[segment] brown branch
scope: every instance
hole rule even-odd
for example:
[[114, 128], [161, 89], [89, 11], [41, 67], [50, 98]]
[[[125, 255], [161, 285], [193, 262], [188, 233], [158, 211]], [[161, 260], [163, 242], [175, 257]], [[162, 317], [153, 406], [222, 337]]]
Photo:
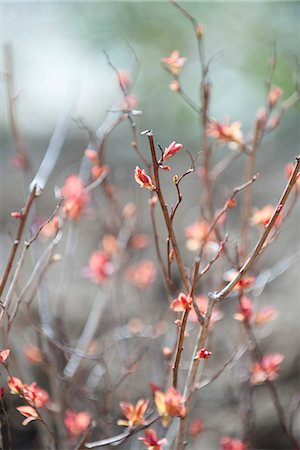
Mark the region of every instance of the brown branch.
[[[170, 216], [161, 190], [159, 175], [159, 165], [156, 156], [153, 134], [150, 130], [146, 132], [148, 137], [150, 148], [153, 166], [155, 189], [164, 217], [168, 232], [168, 236], [171, 242], [180, 275], [187, 292], [190, 292], [190, 284], [178, 247], [172, 223], [173, 216]], [[182, 316], [175, 354], [175, 359], [173, 369], [173, 386], [177, 387], [178, 372], [180, 363], [181, 354], [183, 350], [183, 342], [186, 325], [188, 317], [188, 311], [185, 311]], [[179, 180], [179, 181], [191, 171], [187, 171]]]
[[186, 309], [182, 314], [182, 316], [180, 320], [179, 331], [177, 339], [174, 362], [172, 367], [173, 375], [173, 379], [172, 384], [175, 389], [177, 389], [178, 381], [178, 376], [179, 368], [180, 364], [181, 354], [183, 350], [183, 346], [185, 331], [189, 313], [189, 309]]
[[[131, 128], [132, 134], [132, 140], [131, 145], [132, 147], [139, 157], [141, 159], [148, 169], [150, 168], [150, 164], [142, 153], [138, 145], [137, 141], [136, 126], [135, 122], [132, 117], [131, 112], [132, 111], [127, 110], [126, 112], [128, 120], [129, 120]], [[119, 75], [119, 72], [117, 68], [112, 62], [110, 57], [108, 53], [104, 50], [104, 53], [108, 64], [115, 73], [119, 79], [118, 75]], [[129, 93], [123, 83], [122, 83], [120, 79], [119, 82], [119, 86], [123, 94], [123, 97], [126, 98], [126, 97]]]
[[146, 132], [148, 138], [151, 154], [153, 167], [155, 188], [156, 193], [161, 207], [168, 232], [169, 237], [171, 241], [174, 252], [174, 254], [182, 281], [187, 291], [189, 291], [189, 282], [184, 265], [182, 259], [178, 246], [171, 219], [161, 190], [159, 174], [159, 167], [156, 155], [153, 134], [152, 130]]
[[203, 160], [204, 174], [204, 185], [205, 189], [204, 204], [205, 204], [211, 220], [213, 216], [212, 194], [211, 169], [211, 147], [209, 143], [207, 134], [208, 116], [208, 111], [210, 96], [210, 86], [203, 81], [202, 82], [202, 107], [201, 111], [202, 129]]
[[200, 310], [197, 304], [196, 299], [194, 294], [199, 280], [199, 274], [201, 259], [198, 255], [195, 260], [194, 265], [194, 272], [192, 284], [191, 295], [192, 300], [194, 309], [197, 316], [197, 318], [200, 324], [203, 324], [204, 318], [204, 316]]
[[[262, 119], [258, 118], [256, 122], [255, 130], [250, 152], [248, 158], [248, 163], [246, 167], [246, 179], [249, 179], [254, 170], [257, 152], [264, 136], [267, 132], [272, 130], [268, 129], [268, 120], [272, 112], [272, 107], [267, 105], [265, 118]], [[249, 220], [251, 212], [252, 196], [251, 186], [244, 194], [241, 235], [242, 235], [242, 244], [240, 250], [241, 257], [244, 258], [248, 251], [249, 241]], [[267, 95], [271, 87], [272, 78], [275, 70], [277, 60], [276, 55], [276, 47], [274, 46], [272, 55], [269, 62], [268, 73], [265, 80], [265, 84], [268, 90]], [[285, 110], [284, 104], [286, 104], [287, 108], [291, 107], [299, 98], [299, 93], [294, 93], [288, 100], [281, 105], [280, 113], [278, 116], [279, 121]], [[296, 94], [296, 98], [294, 98], [294, 94]], [[291, 105], [289, 104], [291, 99]]]
[[[208, 306], [203, 324], [200, 329], [196, 345], [194, 350], [194, 354], [189, 370], [186, 382], [183, 396], [183, 400], [186, 406], [187, 406], [191, 396], [194, 389], [194, 384], [200, 360], [196, 356], [197, 352], [204, 347], [208, 332], [209, 328], [210, 321], [214, 307], [216, 302], [215, 299], [210, 296], [207, 298], [209, 299]], [[186, 417], [180, 419], [180, 427], [178, 435], [177, 450], [184, 450], [184, 440], [186, 424]]]
[[100, 447], [112, 444], [121, 443], [127, 438], [130, 436], [135, 434], [149, 427], [154, 423], [160, 419], [160, 416], [156, 416], [148, 421], [143, 425], [132, 429], [126, 429], [124, 432], [110, 438], [104, 439], [97, 441], [88, 443], [84, 443], [86, 448], [91, 448]]
[[174, 176], [173, 181], [176, 188], [178, 198], [174, 208], [172, 206], [171, 213], [171, 221], [173, 221], [174, 217], [179, 206], [182, 201], [183, 197], [183, 195], [180, 190], [179, 185], [178, 177], [176, 176]]
[[224, 239], [219, 245], [219, 248], [217, 253], [216, 254], [207, 264], [201, 271], [199, 275], [199, 278], [201, 278], [204, 274], [208, 272], [208, 271], [216, 260], [219, 258], [224, 249], [229, 237], [229, 235], [227, 234]]
[[[181, 354], [183, 350], [183, 346], [185, 331], [189, 313], [190, 309], [186, 309], [182, 314], [179, 327], [179, 332], [176, 346], [174, 363], [172, 368], [173, 372], [173, 387], [177, 389], [178, 379], [178, 374], [180, 363]], [[200, 265], [200, 258], [198, 258], [195, 263], [194, 268], [194, 272], [192, 284], [191, 288], [189, 292], [189, 296], [192, 300], [193, 306], [197, 316], [199, 322], [203, 325], [205, 317], [201, 312], [195, 300], [194, 295], [198, 280], [198, 276]]]
[[[258, 257], [276, 221], [278, 216], [282, 210], [296, 181], [300, 165], [300, 154], [296, 159], [293, 171], [280, 199], [272, 217], [267, 225], [263, 234], [257, 243], [252, 253], [241, 268], [235, 278], [230, 282], [220, 291], [216, 293], [209, 293], [208, 296], [209, 302], [203, 325], [199, 332], [197, 343], [194, 350], [194, 358], [191, 363], [183, 395], [185, 404], [187, 406], [190, 399], [195, 388], [195, 381], [199, 364], [199, 360], [196, 356], [197, 352], [204, 346], [206, 341], [211, 317], [215, 304], [225, 298], [233, 289], [243, 276], [252, 266]], [[177, 446], [177, 450], [184, 450], [184, 439], [186, 424], [186, 418], [181, 418]]]
[[[199, 309], [194, 297], [194, 294], [200, 277], [201, 277], [210, 269], [212, 265], [220, 256], [225, 247], [226, 243], [228, 239], [228, 235], [226, 235], [225, 239], [220, 242], [219, 249], [217, 253], [213, 259], [204, 267], [200, 273], [200, 264], [202, 255], [201, 251], [194, 264], [194, 272], [191, 290], [190, 289], [189, 295], [192, 299], [194, 309], [196, 313], [198, 319], [201, 324], [205, 323], [205, 318]], [[183, 344], [186, 325], [189, 313], [189, 310], [185, 310], [182, 314], [176, 349], [174, 362], [173, 367], [173, 387], [177, 388], [178, 379], [178, 375], [180, 360], [183, 349]], [[205, 241], [206, 242], [210, 234], [213, 230], [216, 224], [220, 218], [228, 209], [227, 203], [224, 207], [220, 212], [215, 219], [213, 223], [208, 231]], [[254, 176], [252, 179], [240, 186], [235, 188], [233, 191], [231, 198], [232, 199], [241, 191], [247, 187], [248, 185], [256, 180], [257, 176]], [[202, 249], [203, 252], [203, 246]]]
[[166, 290], [169, 292], [171, 288], [172, 290], [173, 285], [172, 281], [164, 263], [159, 243], [159, 235], [158, 233], [156, 219], [155, 214], [156, 200], [156, 196], [155, 198], [153, 194], [151, 191], [151, 196], [149, 201], [150, 207], [150, 214], [153, 234], [154, 238], [154, 242], [157, 256], [162, 272], [162, 275]]
[[[243, 260], [248, 252], [249, 242], [249, 221], [251, 213], [252, 203], [252, 189], [250, 185], [249, 188], [244, 192], [243, 203], [242, 217], [241, 234], [241, 241], [240, 256]], [[246, 170], [245, 179], [248, 180], [253, 176], [257, 153], [263, 136], [264, 125], [262, 125], [260, 119], [257, 119], [256, 123], [254, 136], [251, 151], [248, 157], [248, 161], [246, 166]]]
[[1, 297], [9, 276], [20, 242], [26, 222], [32, 205], [34, 201], [37, 196], [37, 186], [35, 185], [31, 191], [28, 197], [24, 207], [20, 212], [19, 224], [18, 229], [16, 235], [6, 267], [2, 278], [0, 284], [0, 297]]
[[[203, 240], [203, 244], [201, 246], [198, 256], [195, 261], [194, 266], [195, 267], [194, 274], [194, 280], [193, 285], [195, 289], [199, 279], [200, 264], [204, 251], [206, 245], [209, 237], [216, 227], [221, 217], [229, 210], [228, 200], [223, 207], [218, 213], [215, 217], [206, 234]], [[249, 180], [245, 183], [241, 185], [234, 188], [230, 197], [229, 200], [234, 200], [237, 194], [248, 187], [251, 184], [257, 180], [258, 174], [256, 174]], [[225, 243], [223, 239], [219, 243], [219, 250], [225, 251], [224, 245], [228, 238], [225, 238]], [[209, 269], [211, 264], [215, 261], [214, 258], [211, 263], [207, 263], [210, 266], [200, 272], [200, 276], [204, 275]], [[196, 305], [194, 302], [194, 308]], [[195, 312], [197, 313], [197, 308]]]
[[171, 3], [189, 20], [193, 27], [198, 47], [199, 58], [201, 69], [201, 73], [202, 75], [200, 85], [201, 107], [199, 111], [202, 131], [203, 166], [204, 168], [204, 187], [205, 191], [204, 196], [204, 203], [212, 221], [214, 214], [212, 202], [212, 187], [210, 169], [211, 171], [211, 147], [209, 143], [207, 134], [206, 132], [209, 119], [210, 87], [210, 83], [207, 81], [208, 67], [205, 60], [205, 55], [203, 33], [203, 27], [197, 22], [196, 18], [183, 7], [175, 1], [171, 0]]
[[212, 294], [213, 298], [218, 302], [224, 299], [232, 290], [245, 274], [252, 266], [256, 260], [260, 253], [266, 241], [272, 230], [275, 223], [285, 204], [296, 181], [300, 165], [300, 155], [296, 157], [296, 162], [293, 171], [281, 197], [273, 214], [268, 224], [266, 225], [265, 230], [261, 237], [258, 241], [256, 245], [251, 254], [243, 265], [238, 272], [235, 278], [225, 286], [222, 290], [217, 293]]
[[171, 280], [171, 267], [173, 260], [173, 250], [171, 253], [171, 249], [170, 240], [168, 236], [166, 243], [167, 247], [167, 275], [169, 280]]
[[171, 3], [190, 21], [193, 27], [198, 46], [199, 58], [201, 66], [202, 72], [202, 77], [204, 78], [207, 72], [207, 67], [205, 64], [205, 58], [203, 40], [203, 28], [198, 23], [195, 17], [191, 14], [183, 7], [175, 1], [171, 0]]
[[[246, 180], [251, 177], [254, 170], [257, 152], [263, 138], [267, 133], [271, 132], [275, 128], [268, 128], [268, 121], [272, 112], [272, 109], [268, 105], [266, 111], [266, 116], [262, 121], [258, 118], [256, 122], [255, 131], [250, 152], [248, 156], [248, 163], [246, 167]], [[251, 212], [252, 196], [251, 186], [244, 194], [241, 235], [242, 235], [241, 241], [242, 241], [240, 253], [243, 260], [248, 251], [249, 241], [249, 220]], [[298, 91], [295, 91], [280, 105], [278, 115], [278, 123], [286, 111], [299, 101], [300, 95]], [[269, 76], [271, 80], [265, 84], [270, 87], [273, 73], [272, 70]], [[276, 53], [274, 53], [275, 57], [276, 60]]]
[[173, 221], [174, 217], [179, 206], [182, 201], [183, 197], [183, 195], [180, 190], [180, 184], [184, 177], [195, 171], [195, 162], [197, 159], [200, 153], [197, 154], [195, 158], [193, 158], [189, 151], [188, 153], [191, 159], [191, 165], [189, 169], [179, 177], [176, 174], [173, 178], [173, 182], [176, 188], [178, 198], [176, 203], [174, 207], [171, 208], [171, 221]]

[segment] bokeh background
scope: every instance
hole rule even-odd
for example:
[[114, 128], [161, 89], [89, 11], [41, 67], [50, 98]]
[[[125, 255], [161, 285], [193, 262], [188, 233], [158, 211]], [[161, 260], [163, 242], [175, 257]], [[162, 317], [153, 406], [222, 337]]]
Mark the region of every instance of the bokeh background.
[[[193, 155], [199, 151], [200, 128], [197, 115], [169, 87], [170, 77], [161, 64], [161, 59], [177, 49], [188, 58], [181, 77], [184, 89], [197, 104], [200, 67], [197, 58], [197, 45], [189, 22], [168, 2], [40, 2], [5, 2], [0, 4], [1, 38], [1, 74], [5, 73], [3, 45], [10, 43], [12, 50], [19, 126], [32, 164], [32, 174], [39, 168], [57, 120], [65, 104], [68, 92], [72, 93], [73, 104], [67, 136], [60, 156], [37, 206], [40, 215], [47, 217], [56, 205], [54, 189], [62, 184], [69, 173], [78, 171], [83, 154], [88, 142], [88, 134], [73, 120], [79, 117], [94, 132], [107, 115], [107, 111], [119, 108], [121, 96], [115, 76], [102, 50], [107, 51], [116, 67], [132, 71], [136, 68], [134, 53], [138, 61], [138, 70], [132, 92], [139, 98], [138, 108], [144, 113], [136, 118], [138, 133], [145, 129], [153, 129], [158, 140], [165, 146], [172, 140], [180, 141]], [[294, 91], [299, 54], [300, 32], [300, 2], [183, 2], [184, 6], [205, 26], [206, 58], [214, 57], [210, 72], [212, 87], [211, 115], [220, 121], [226, 116], [241, 121], [244, 134], [250, 136], [257, 111], [264, 104], [266, 92], [264, 81], [272, 45], [276, 44], [278, 62], [273, 81], [282, 88], [285, 99]], [[299, 363], [300, 335], [297, 317], [300, 313], [299, 284], [299, 259], [295, 257], [289, 271], [274, 281], [264, 292], [262, 301], [274, 304], [283, 313], [264, 338], [265, 348], [285, 353], [285, 360], [281, 384], [285, 406], [289, 406], [292, 393], [299, 392]], [[298, 104], [285, 115], [279, 128], [266, 137], [256, 164], [262, 178], [254, 185], [255, 203], [259, 208], [268, 203], [275, 203], [285, 183], [283, 168], [299, 151], [300, 123], [300, 108]], [[0, 187], [0, 264], [1, 270], [9, 250], [11, 232], [15, 226], [9, 212], [21, 209], [30, 179], [24, 181], [23, 175], [8, 164], [14, 148], [8, 121], [6, 88], [3, 75], [0, 86], [0, 142], [1, 146]], [[126, 201], [136, 201], [141, 209], [140, 225], [143, 231], [150, 231], [149, 219], [143, 213], [147, 200], [146, 196], [137, 191], [132, 175], [137, 159], [130, 145], [131, 137], [128, 123], [123, 123], [112, 135], [107, 144], [107, 160], [120, 193]], [[99, 240], [98, 229], [93, 221], [86, 220], [79, 238], [77, 257], [73, 262], [75, 275], [68, 292], [66, 324], [75, 337], [85, 315], [94, 291], [79, 274]], [[213, 431], [221, 426], [225, 432], [233, 432], [240, 419], [235, 410], [237, 402], [234, 390], [224, 392], [224, 385], [232, 380], [226, 379], [203, 393], [204, 410], [196, 403], [201, 419], [210, 418], [210, 430], [201, 436], [203, 448], [217, 448], [218, 437]], [[258, 395], [257, 417], [256, 448], [289, 448], [280, 432], [270, 404]], [[280, 239], [266, 255], [263, 263], [272, 266], [285, 256], [296, 254], [299, 247], [299, 204], [283, 228]], [[200, 193], [193, 188], [195, 181], [192, 177], [184, 186], [185, 203], [176, 226], [181, 229], [197, 218]], [[217, 191], [221, 193], [226, 185], [233, 186], [243, 181], [242, 161], [229, 169]], [[220, 338], [225, 332], [230, 344], [238, 337], [237, 325], [232, 321], [219, 331]], [[152, 313], [151, 301], [157, 306], [161, 289], [159, 285], [147, 297], [146, 312]], [[148, 368], [152, 382], [159, 382], [155, 367], [160, 361], [157, 356]], [[52, 271], [48, 279], [49, 290], [56, 285], [57, 272]], [[129, 305], [123, 316], [128, 319], [133, 312], [140, 318], [142, 314]], [[189, 158], [184, 154], [178, 157], [178, 167], [189, 165]], [[102, 324], [105, 330], [110, 330], [109, 315]], [[233, 305], [226, 305], [226, 313], [232, 317]], [[139, 138], [141, 148], [147, 154], [144, 138]], [[139, 391], [143, 392], [144, 384], [139, 383]], [[199, 449], [200, 441], [191, 448]], [[128, 392], [135, 386], [129, 383]], [[225, 199], [220, 195], [219, 205]]]

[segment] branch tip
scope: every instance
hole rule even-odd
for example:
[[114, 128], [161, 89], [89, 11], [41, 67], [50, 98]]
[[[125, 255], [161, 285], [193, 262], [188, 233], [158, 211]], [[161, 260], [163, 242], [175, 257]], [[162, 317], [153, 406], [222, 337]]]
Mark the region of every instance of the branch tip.
[[141, 132], [141, 135], [147, 135], [148, 137], [153, 136], [153, 131], [151, 130], [145, 130]]

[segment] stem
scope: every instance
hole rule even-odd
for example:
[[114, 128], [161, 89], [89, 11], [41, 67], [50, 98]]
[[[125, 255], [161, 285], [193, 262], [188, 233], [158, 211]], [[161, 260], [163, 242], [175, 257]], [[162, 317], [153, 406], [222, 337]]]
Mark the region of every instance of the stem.
[[[242, 217], [241, 240], [242, 244], [241, 249], [241, 259], [244, 259], [248, 251], [249, 243], [249, 219], [251, 214], [252, 202], [252, 186], [250, 186], [244, 191], [243, 206]], [[256, 159], [257, 152], [262, 138], [263, 133], [263, 129], [261, 128], [259, 120], [257, 120], [254, 138], [251, 152], [248, 158], [248, 164], [246, 165], [246, 169], [245, 180], [249, 180], [253, 176]]]
[[[193, 358], [191, 362], [184, 391], [183, 398], [183, 402], [187, 408], [188, 403], [195, 388], [195, 381], [200, 360], [196, 356], [197, 352], [204, 347], [208, 332], [209, 328], [210, 321], [215, 303], [216, 303], [215, 299], [209, 296], [209, 300], [208, 307], [202, 327], [200, 329], [198, 336], [197, 343], [194, 350]], [[184, 450], [184, 440], [186, 425], [186, 417], [180, 419], [180, 425], [179, 429], [177, 445], [176, 450]]]
[[[173, 387], [177, 388], [177, 380], [181, 354], [183, 350], [183, 344], [186, 325], [189, 313], [189, 308], [183, 312], [181, 320], [180, 329], [177, 342], [175, 355], [175, 359], [173, 367]], [[197, 285], [198, 281], [200, 265], [200, 258], [197, 258], [195, 262], [193, 279], [191, 289], [189, 295], [192, 299], [193, 306], [197, 315], [199, 321], [204, 327], [205, 318], [201, 312], [195, 300], [194, 295]]]
[[17, 252], [24, 229], [30, 210], [34, 200], [37, 196], [37, 185], [34, 185], [28, 197], [23, 210], [21, 211], [21, 215], [19, 220], [19, 224], [15, 239], [12, 247], [8, 262], [5, 269], [3, 276], [0, 283], [0, 299], [3, 292], [13, 265], [14, 260]]
[[[168, 232], [168, 235], [173, 247], [175, 257], [181, 278], [187, 292], [190, 292], [190, 285], [177, 243], [177, 242], [173, 228], [173, 219], [174, 215], [170, 217], [161, 189], [159, 175], [159, 165], [156, 156], [153, 134], [153, 132], [149, 131], [147, 133], [150, 147], [153, 166], [154, 180], [156, 188], [155, 189], [164, 217]], [[180, 362], [181, 354], [183, 350], [183, 342], [185, 330], [189, 312], [187, 309], [182, 315], [180, 329], [178, 337], [173, 368], [173, 386], [177, 389], [178, 373]]]
[[150, 204], [150, 214], [151, 220], [154, 239], [155, 247], [157, 256], [162, 272], [163, 279], [165, 286], [166, 290], [170, 295], [170, 290], [172, 289], [173, 285], [164, 263], [159, 243], [159, 238], [156, 221], [155, 212], [155, 202], [156, 198], [154, 197], [152, 192], [151, 191]]
[[155, 149], [154, 140], [152, 131], [148, 131], [147, 134], [149, 142], [150, 147], [154, 173], [155, 191], [157, 195], [163, 214], [167, 228], [174, 252], [175, 257], [180, 275], [183, 283], [187, 291], [189, 291], [189, 282], [179, 249], [173, 228], [172, 222], [161, 190], [159, 174], [159, 167], [156, 156]]
[[177, 389], [178, 381], [178, 373], [180, 364], [181, 354], [183, 350], [183, 344], [186, 326], [189, 313], [188, 309], [183, 312], [182, 317], [180, 323], [178, 336], [175, 354], [175, 358], [174, 363], [172, 368], [173, 374], [173, 383], [172, 383], [174, 388]]
[[[216, 293], [209, 293], [208, 296], [209, 302], [203, 325], [199, 332], [197, 344], [194, 350], [194, 357], [191, 363], [184, 391], [183, 397], [186, 408], [195, 389], [195, 381], [199, 364], [199, 359], [195, 358], [196, 354], [205, 344], [207, 337], [211, 317], [215, 304], [225, 298], [233, 289], [242, 277], [252, 266], [260, 254], [264, 244], [270, 233], [276, 221], [278, 216], [282, 210], [297, 179], [297, 175], [300, 165], [300, 154], [296, 159], [295, 166], [272, 217], [267, 225], [263, 234], [257, 243], [252, 253], [242, 267], [235, 278], [225, 286], [225, 288]], [[185, 418], [181, 418], [177, 446], [177, 450], [184, 450]], [[278, 409], [277, 398], [274, 402]]]
[[211, 147], [210, 147], [206, 131], [208, 122], [208, 110], [210, 95], [210, 88], [205, 79], [202, 79], [201, 85], [202, 95], [201, 121], [202, 123], [202, 134], [203, 156], [204, 178], [204, 186], [205, 190], [204, 199], [204, 204], [209, 214], [210, 219], [212, 220], [214, 215], [212, 201], [212, 191], [211, 172], [210, 174], [211, 166]]
[[243, 265], [234, 279], [230, 282], [220, 291], [216, 293], [212, 294], [216, 301], [220, 302], [222, 300], [229, 294], [245, 274], [252, 266], [255, 261], [259, 255], [277, 219], [285, 204], [296, 181], [300, 165], [300, 155], [296, 157], [296, 163], [294, 167], [293, 171], [287, 184], [282, 195], [272, 216], [268, 224], [266, 225], [265, 230], [261, 237], [258, 241], [256, 245], [251, 254]]

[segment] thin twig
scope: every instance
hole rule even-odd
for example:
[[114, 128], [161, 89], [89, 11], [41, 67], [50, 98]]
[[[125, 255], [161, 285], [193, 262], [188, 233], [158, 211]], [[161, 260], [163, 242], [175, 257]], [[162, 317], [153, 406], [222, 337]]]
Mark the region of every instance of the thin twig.
[[20, 213], [19, 224], [15, 239], [13, 244], [9, 258], [2, 278], [0, 284], [0, 299], [8, 279], [18, 248], [28, 216], [32, 205], [34, 201], [37, 196], [37, 185], [34, 185], [28, 197], [24, 207]]
[[[248, 251], [249, 243], [249, 220], [251, 212], [252, 204], [252, 189], [251, 184], [244, 192], [243, 203], [241, 233], [241, 242], [240, 255], [241, 259], [244, 259]], [[248, 180], [253, 176], [257, 153], [263, 136], [264, 125], [262, 125], [260, 120], [257, 118], [251, 152], [248, 156], [248, 161], [246, 166], [246, 170], [245, 179]]]
[[151, 220], [155, 246], [158, 262], [159, 262], [162, 273], [163, 280], [167, 291], [168, 292], [172, 289], [173, 285], [170, 275], [169, 275], [165, 266], [161, 252], [159, 241], [159, 236], [157, 228], [156, 218], [155, 214], [156, 202], [156, 197], [153, 196], [152, 192], [149, 200], [150, 208], [150, 214]]
[[187, 152], [191, 159], [191, 165], [189, 169], [179, 177], [177, 175], [173, 177], [173, 182], [176, 188], [178, 198], [176, 203], [174, 207], [172, 207], [171, 211], [171, 215], [170, 216], [172, 222], [173, 220], [177, 210], [181, 202], [182, 202], [183, 196], [182, 192], [180, 190], [180, 184], [181, 182], [186, 176], [195, 171], [195, 163], [200, 154], [200, 153], [197, 154], [195, 158], [193, 158], [191, 154]]
[[143, 425], [132, 429], [126, 429], [124, 432], [110, 438], [104, 439], [98, 441], [87, 443], [85, 443], [85, 447], [88, 448], [102, 447], [108, 445], [113, 445], [118, 443], [122, 443], [126, 438], [139, 432], [146, 428], [150, 427], [152, 424], [159, 420], [160, 416], [156, 416], [148, 421]]
[[[142, 153], [137, 143], [136, 129], [136, 125], [131, 115], [131, 111], [127, 111], [128, 120], [129, 120], [132, 132], [133, 139], [131, 144], [133, 148], [139, 157], [148, 168], [149, 168], [149, 163], [145, 157]], [[118, 77], [119, 72], [115, 65], [112, 62], [110, 57], [108, 53], [104, 50], [104, 54], [106, 58], [108, 64], [112, 69]], [[128, 94], [128, 92], [126, 88], [123, 83], [119, 79], [119, 85], [125, 99]]]
[[248, 347], [243, 346], [239, 346], [241, 347], [236, 348], [230, 358], [224, 364], [221, 369], [217, 371], [214, 375], [209, 378], [205, 379], [200, 383], [194, 386], [196, 390], [200, 390], [214, 382], [215, 380], [219, 378], [228, 367], [232, 367], [235, 363], [235, 362], [241, 358], [248, 349]]
[[149, 143], [151, 153], [154, 175], [155, 189], [163, 214], [164, 218], [167, 228], [169, 237], [171, 241], [174, 252], [174, 254], [182, 281], [187, 291], [189, 290], [189, 282], [184, 265], [182, 259], [178, 246], [171, 219], [161, 190], [159, 174], [159, 167], [156, 155], [153, 135], [153, 131], [147, 131], [147, 135]]
[[13, 65], [12, 48], [10, 44], [6, 44], [4, 47], [5, 63], [5, 75], [7, 92], [8, 104], [8, 112], [11, 131], [17, 155], [18, 155], [23, 163], [23, 167], [25, 170], [29, 168], [29, 162], [27, 154], [27, 150], [21, 133], [17, 117], [16, 102], [17, 98], [15, 94], [14, 80]]
[[227, 284], [222, 290], [217, 293], [212, 294], [214, 299], [219, 302], [225, 298], [232, 290], [245, 274], [252, 266], [255, 261], [259, 255], [266, 241], [272, 230], [275, 223], [285, 204], [296, 181], [300, 165], [300, 155], [296, 157], [296, 163], [294, 166], [293, 171], [280, 199], [268, 224], [266, 225], [265, 230], [261, 237], [258, 241], [254, 249], [251, 254], [243, 265], [238, 272], [234, 279]]
[[207, 264], [201, 271], [199, 274], [199, 278], [200, 278], [207, 273], [213, 264], [215, 262], [218, 260], [225, 247], [225, 246], [228, 241], [229, 235], [227, 234], [224, 239], [219, 245], [219, 246], [218, 250], [216, 254]]

